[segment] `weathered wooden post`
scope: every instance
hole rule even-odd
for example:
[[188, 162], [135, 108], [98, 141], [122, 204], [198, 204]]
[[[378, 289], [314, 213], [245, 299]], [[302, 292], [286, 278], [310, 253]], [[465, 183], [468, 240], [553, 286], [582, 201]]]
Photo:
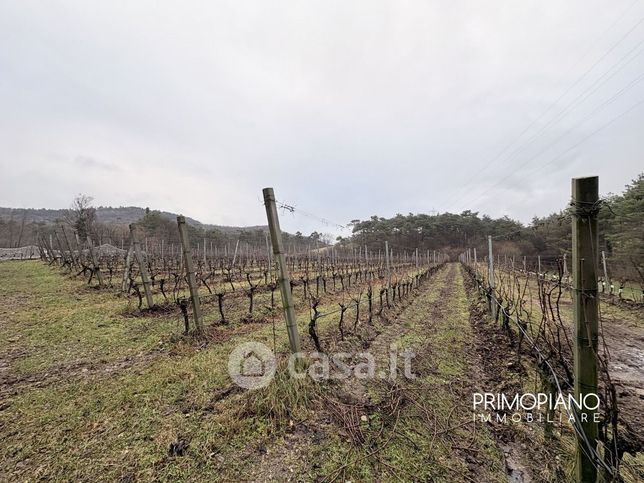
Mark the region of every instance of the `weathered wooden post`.
[[602, 258], [603, 269], [604, 277], [604, 287], [608, 287], [610, 291], [610, 285], [608, 277], [607, 266], [605, 254], [605, 250], [601, 252]]
[[[598, 245], [599, 241], [597, 223], [599, 192], [598, 176], [572, 179], [572, 205], [573, 209], [572, 228], [573, 302], [573, 314], [575, 330], [574, 359], [574, 390], [576, 399], [589, 394], [597, 394], [598, 373], [597, 366], [598, 326], [598, 289], [597, 285]], [[584, 440], [578, 437], [577, 442], [576, 470], [577, 480], [584, 483], [590, 482], [595, 483], [597, 479], [597, 470]], [[584, 407], [576, 412], [582, 428], [590, 445], [596, 448], [597, 424], [594, 420], [596, 411]]]
[[496, 306], [495, 287], [494, 270], [494, 261], [492, 245], [492, 237], [490, 234], [488, 237], [488, 258], [489, 262], [488, 275], [488, 282], [490, 293], [490, 307], [492, 318], [496, 320], [497, 307]]
[[[268, 235], [269, 234], [265, 233], [265, 241], [267, 257], [267, 268], [269, 281], [272, 281], [272, 274], [273, 272], [271, 254], [270, 247], [268, 239]], [[318, 257], [319, 259], [319, 255], [318, 253]]]
[[[147, 304], [150, 309], [154, 306], [153, 298], [151, 290], [151, 283], [148, 272], [146, 262], [141, 251], [140, 243], [136, 236], [134, 224], [129, 225], [131, 239], [131, 243], [134, 248], [135, 259], [136, 258], [143, 284]], [[146, 258], [148, 255], [146, 251]]]
[[49, 247], [54, 261], [57, 261], [57, 258], [54, 251], [53, 246], [53, 236], [51, 232], [49, 235]]
[[72, 266], [77, 267], [78, 267], [78, 265], [77, 261], [66, 233], [63, 225], [60, 225], [61, 231], [63, 235], [64, 240], [71, 257]]
[[178, 228], [182, 247], [188, 282], [191, 300], [193, 308], [193, 313], [196, 331], [200, 333], [203, 333], [202, 317], [199, 297], [194, 267], [191, 254], [191, 249], [184, 216], [180, 214], [177, 218]]
[[386, 269], [387, 285], [387, 289], [388, 293], [391, 286], [391, 282], [390, 261], [390, 252], [389, 250], [388, 241], [385, 241], [385, 257]]
[[49, 242], [47, 239], [43, 238], [43, 241], [45, 245], [47, 251], [49, 255], [50, 261], [53, 265], [57, 260], [55, 254], [53, 250], [53, 247], [51, 243], [51, 234], [50, 234], [49, 238]]
[[129, 246], [126, 257], [125, 264], [124, 272], [122, 282], [122, 289], [121, 287], [122, 292], [126, 292], [128, 289], [128, 280], [130, 276], [131, 270], [133, 250], [133, 245], [131, 241]]
[[[66, 262], [67, 257], [63, 246], [57, 232], [56, 232], [54, 228], [54, 233], [56, 240], [57, 245], [59, 249], [61, 256], [61, 260], [63, 263]], [[73, 264], [70, 264], [69, 269], [71, 272], [73, 269]]]
[[239, 244], [239, 241], [241, 240], [238, 239], [235, 246], [235, 249], [231, 266], [233, 269], [236, 261]]
[[297, 322], [294, 307], [289, 275], [285, 257], [283, 250], [283, 245], [281, 232], [273, 188], [263, 188], [263, 196], [271, 238], [273, 253], [277, 262], [279, 271], [278, 281], [279, 285], [291, 352], [296, 353], [300, 352], [300, 339], [297, 327]]
[[72, 246], [70, 242], [64, 227], [65, 226], [61, 225], [61, 230], [67, 246], [70, 252], [74, 266], [79, 267], [80, 267], [80, 263], [75, 254]]
[[37, 244], [39, 251], [41, 260], [45, 262], [49, 260], [46, 250], [44, 246], [44, 243], [41, 236], [37, 233], [35, 243]]
[[77, 231], [74, 231], [74, 240], [75, 238], [77, 248], [80, 254], [81, 247], [80, 249], [81, 245], [81, 244], [79, 235]]
[[103, 287], [103, 282], [98, 259], [93, 249], [93, 244], [90, 236], [88, 234], [87, 239], [88, 249], [89, 251], [93, 267], [99, 283], [99, 287]]
[[473, 249], [474, 265], [474, 269], [476, 275], [477, 272], [477, 251], [475, 247]]

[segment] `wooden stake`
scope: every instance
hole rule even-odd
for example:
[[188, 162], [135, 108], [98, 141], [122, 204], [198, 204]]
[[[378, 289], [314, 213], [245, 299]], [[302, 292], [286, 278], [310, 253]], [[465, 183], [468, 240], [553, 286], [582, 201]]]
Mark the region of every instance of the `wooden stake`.
[[490, 234], [488, 237], [488, 258], [489, 262], [488, 275], [488, 282], [490, 290], [490, 308], [493, 320], [496, 320], [496, 316], [497, 310], [495, 292], [494, 265], [494, 261], [492, 245], [492, 237]]
[[177, 220], [179, 233], [182, 246], [191, 300], [193, 308], [193, 315], [195, 324], [195, 328], [198, 333], [203, 333], [202, 317], [199, 297], [194, 267], [191, 254], [191, 250], [184, 216], [178, 215]]
[[602, 256], [602, 260], [604, 276], [604, 286], [609, 288], [610, 291], [610, 285], [608, 277], [607, 268], [606, 258], [605, 255], [605, 251], [601, 251]]
[[141, 251], [140, 244], [135, 233], [135, 228], [133, 224], [129, 224], [131, 243], [134, 248], [135, 255], [141, 276], [148, 307], [151, 308], [154, 306], [153, 298], [151, 290], [151, 283], [148, 272], [146, 262]]
[[473, 248], [474, 264], [474, 268], [476, 274], [477, 272], [477, 253], [476, 248]]
[[390, 262], [390, 253], [388, 243], [388, 241], [385, 241], [385, 252], [386, 256], [385, 259], [386, 265], [387, 287], [388, 292], [392, 284], [391, 283]]
[[93, 244], [91, 239], [89, 235], [87, 237], [87, 242], [90, 255], [95, 272], [99, 283], [99, 287], [102, 287], [103, 285], [102, 275], [100, 270], [99, 263], [98, 259], [93, 249]]
[[128, 280], [130, 276], [131, 270], [132, 261], [133, 249], [132, 243], [130, 243], [127, 253], [125, 263], [125, 267], [122, 282], [122, 292], [126, 292], [128, 288]]
[[63, 225], [60, 226], [60, 227], [65, 241], [69, 251], [72, 258], [72, 262], [74, 266], [79, 267], [79, 264], [77, 260], [73, 250], [66, 233], [65, 229]]
[[296, 353], [300, 352], [300, 339], [297, 327], [297, 323], [290, 283], [290, 279], [283, 249], [282, 237], [273, 188], [263, 188], [263, 196], [271, 238], [273, 253], [278, 264], [279, 274], [278, 281], [282, 298], [282, 302], [291, 351], [292, 353]]
[[[598, 326], [597, 276], [598, 256], [597, 204], [599, 197], [599, 185], [598, 176], [572, 179], [572, 202], [574, 211], [572, 225], [573, 303], [573, 314], [575, 330], [574, 359], [574, 390], [576, 399], [583, 395], [597, 394], [598, 371], [597, 366]], [[597, 470], [592, 459], [587, 455], [589, 451], [584, 441], [578, 437], [577, 442], [576, 473], [577, 482], [595, 483], [597, 479]], [[584, 407], [576, 412], [580, 419], [580, 424], [592, 448], [596, 448], [597, 425], [594, 421], [595, 411]]]

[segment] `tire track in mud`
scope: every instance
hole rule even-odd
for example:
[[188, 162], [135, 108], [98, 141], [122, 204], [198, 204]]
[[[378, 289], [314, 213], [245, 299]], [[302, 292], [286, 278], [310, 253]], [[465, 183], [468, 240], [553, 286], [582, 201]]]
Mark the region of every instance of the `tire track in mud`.
[[[518, 379], [526, 377], [526, 369], [517, 354], [514, 340], [510, 340], [500, 326], [488, 317], [486, 303], [482, 301], [472, 280], [465, 274], [464, 280], [469, 297], [470, 324], [474, 333], [476, 356], [479, 362], [476, 372], [479, 385], [478, 392], [487, 392], [504, 393], [510, 395], [524, 392]], [[492, 422], [484, 423], [490, 428], [498, 447], [503, 451], [507, 480], [511, 483], [529, 483], [535, 481], [566, 481], [565, 469], [559, 464], [558, 454], [561, 450], [554, 448], [547, 448], [535, 443], [534, 434], [530, 433], [532, 439], [515, 428], [506, 424], [494, 422], [494, 418]]]

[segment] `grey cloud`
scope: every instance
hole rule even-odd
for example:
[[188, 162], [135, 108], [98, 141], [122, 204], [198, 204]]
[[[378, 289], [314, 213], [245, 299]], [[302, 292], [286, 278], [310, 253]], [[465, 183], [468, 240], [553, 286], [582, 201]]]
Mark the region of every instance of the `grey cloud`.
[[[637, 28], [576, 85], [576, 81], [644, 15], [641, 2], [622, 15], [632, 1], [510, 2], [333, 1], [233, 2], [67, 2], [57, 5], [27, 0], [0, 5], [0, 128], [1, 204], [65, 207], [78, 191], [68, 180], [80, 177], [99, 205], [139, 204], [182, 213], [209, 223], [263, 224], [265, 214], [257, 198], [263, 186], [274, 186], [277, 196], [310, 212], [341, 223], [371, 215], [468, 209], [498, 216], [506, 213], [523, 221], [561, 208], [568, 202], [570, 177], [590, 173], [600, 174], [602, 191], [618, 191], [641, 170], [644, 148], [639, 127], [644, 124], [644, 108], [636, 109], [562, 157], [572, 144], [642, 99], [640, 83], [594, 115], [592, 111], [641, 74], [641, 54], [616, 72], [615, 66], [644, 36], [644, 25]], [[330, 231], [311, 218], [287, 216], [282, 224], [291, 231]], [[577, 96], [614, 73], [609, 80], [549, 127], [548, 120]], [[513, 156], [504, 156], [488, 166], [506, 146], [519, 147], [543, 128], [543, 133]], [[14, 187], [27, 170], [48, 175], [29, 178], [27, 190]], [[541, 117], [570, 85], [575, 86], [545, 117]], [[578, 125], [557, 144], [557, 136]]]
[[92, 157], [80, 155], [74, 159], [74, 163], [78, 168], [91, 170], [94, 169], [113, 172], [119, 172], [119, 167], [115, 163], [107, 162], [98, 160]]

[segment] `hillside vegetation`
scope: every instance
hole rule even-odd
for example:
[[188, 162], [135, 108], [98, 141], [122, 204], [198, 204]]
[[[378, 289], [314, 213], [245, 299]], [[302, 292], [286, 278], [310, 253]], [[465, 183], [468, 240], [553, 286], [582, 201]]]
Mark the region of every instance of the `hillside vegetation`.
[[[340, 241], [377, 250], [382, 249], [382, 240], [388, 240], [391, 246], [407, 249], [450, 251], [453, 256], [468, 248], [476, 248], [481, 256], [487, 253], [487, 235], [493, 235], [496, 252], [517, 257], [531, 257], [532, 264], [537, 255], [549, 261], [570, 253], [571, 241], [571, 211], [568, 207], [543, 218], [535, 217], [528, 226], [506, 217], [496, 219], [467, 210], [459, 214], [446, 213], [434, 215], [419, 214], [397, 215], [389, 219], [376, 216], [364, 221], [353, 220], [353, 236]], [[600, 236], [600, 250], [604, 250], [612, 272], [611, 277], [627, 279], [644, 285], [644, 253], [640, 250], [644, 243], [644, 172], [624, 188], [624, 192], [618, 195], [610, 194], [604, 198], [599, 210]]]

